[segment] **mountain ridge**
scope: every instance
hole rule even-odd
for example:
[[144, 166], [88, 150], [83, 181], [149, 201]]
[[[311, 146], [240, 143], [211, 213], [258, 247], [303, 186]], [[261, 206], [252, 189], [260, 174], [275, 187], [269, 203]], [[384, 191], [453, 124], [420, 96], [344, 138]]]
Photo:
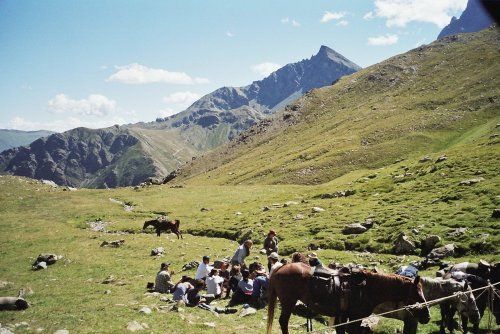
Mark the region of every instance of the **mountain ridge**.
[[459, 18], [453, 16], [449, 24], [443, 28], [437, 38], [440, 39], [444, 37], [461, 33], [476, 32], [486, 28], [493, 24], [494, 22], [480, 0], [468, 0], [466, 8]]

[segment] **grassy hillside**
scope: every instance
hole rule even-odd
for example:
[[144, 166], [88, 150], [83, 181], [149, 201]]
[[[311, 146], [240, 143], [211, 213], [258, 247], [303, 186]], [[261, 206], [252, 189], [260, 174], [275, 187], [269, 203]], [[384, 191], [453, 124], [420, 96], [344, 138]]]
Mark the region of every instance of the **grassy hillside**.
[[208, 154], [184, 168], [181, 179], [196, 177], [192, 183], [224, 184], [257, 183], [321, 184], [358, 169], [383, 167], [397, 159], [413, 157], [446, 149], [461, 140], [467, 140], [469, 131], [471, 136], [493, 119], [498, 118], [500, 107], [500, 66], [498, 55], [500, 40], [498, 30], [488, 29], [478, 33], [446, 38], [375, 65], [343, 78], [334, 85], [312, 91], [269, 123], [261, 123], [228, 146]]
[[47, 136], [53, 133], [53, 132], [45, 130], [35, 131], [25, 131], [4, 129], [0, 129], [0, 152], [10, 148], [27, 145], [37, 139], [43, 137]]

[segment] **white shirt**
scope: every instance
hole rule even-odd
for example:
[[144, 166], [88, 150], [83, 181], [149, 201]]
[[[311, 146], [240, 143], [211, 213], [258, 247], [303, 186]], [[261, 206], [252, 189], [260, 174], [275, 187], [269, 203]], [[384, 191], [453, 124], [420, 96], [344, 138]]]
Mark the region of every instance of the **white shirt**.
[[270, 272], [269, 276], [271, 276], [274, 271], [284, 265], [280, 262], [277, 262], [271, 266]]
[[224, 282], [224, 278], [220, 276], [213, 276], [211, 277], [207, 277], [206, 280], [206, 284], [207, 294], [212, 294], [216, 296], [222, 293], [220, 284]]
[[200, 263], [197, 269], [196, 276], [195, 274], [195, 279], [202, 279], [208, 276], [213, 268], [213, 267], [209, 265], [202, 262], [203, 263]]

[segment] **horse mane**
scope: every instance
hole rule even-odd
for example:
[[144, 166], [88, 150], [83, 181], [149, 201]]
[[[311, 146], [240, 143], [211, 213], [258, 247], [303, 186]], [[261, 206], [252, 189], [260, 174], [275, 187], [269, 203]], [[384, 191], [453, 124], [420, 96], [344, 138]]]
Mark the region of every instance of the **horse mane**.
[[400, 297], [405, 297], [408, 293], [408, 288], [413, 284], [413, 280], [407, 277], [394, 274], [388, 274], [376, 273], [366, 270], [361, 270], [367, 281], [370, 281], [374, 283], [369, 285], [379, 294], [389, 294]]
[[463, 291], [465, 286], [465, 283], [450, 279], [442, 279], [422, 277], [421, 279], [423, 291], [427, 299], [435, 299], [450, 295], [456, 292]]

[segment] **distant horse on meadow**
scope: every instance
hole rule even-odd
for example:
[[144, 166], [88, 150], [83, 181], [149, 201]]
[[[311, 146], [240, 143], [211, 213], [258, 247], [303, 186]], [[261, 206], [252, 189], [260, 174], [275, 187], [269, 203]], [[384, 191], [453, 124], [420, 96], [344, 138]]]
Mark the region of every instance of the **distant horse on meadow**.
[[176, 219], [172, 221], [164, 218], [157, 218], [153, 220], [146, 221], [143, 226], [143, 230], [150, 226], [152, 226], [155, 228], [158, 238], [161, 234], [161, 232], [167, 232], [169, 231], [177, 235], [178, 239], [179, 239], [183, 238], [179, 228], [180, 224], [180, 220]]
[[[298, 300], [302, 301], [313, 312], [335, 318], [337, 324], [349, 320], [355, 320], [370, 316], [377, 305], [387, 302], [402, 302], [406, 305], [425, 302], [419, 276], [414, 280], [400, 276], [379, 274], [362, 270], [355, 273], [341, 275], [331, 279], [340, 280], [340, 286], [347, 284], [348, 288], [332, 295], [311, 289], [318, 276], [313, 275], [314, 269], [302, 262], [287, 264], [277, 269], [270, 278], [269, 292], [269, 303], [267, 329], [267, 334], [271, 333], [277, 297], [281, 305], [281, 314], [279, 320], [282, 333], [288, 334], [288, 321]], [[422, 323], [428, 323], [430, 319], [429, 307], [424, 306], [412, 309], [413, 315]], [[360, 321], [343, 326], [337, 327], [337, 333], [344, 333], [359, 334], [362, 330]], [[328, 270], [321, 273], [323, 275], [330, 275]]]

